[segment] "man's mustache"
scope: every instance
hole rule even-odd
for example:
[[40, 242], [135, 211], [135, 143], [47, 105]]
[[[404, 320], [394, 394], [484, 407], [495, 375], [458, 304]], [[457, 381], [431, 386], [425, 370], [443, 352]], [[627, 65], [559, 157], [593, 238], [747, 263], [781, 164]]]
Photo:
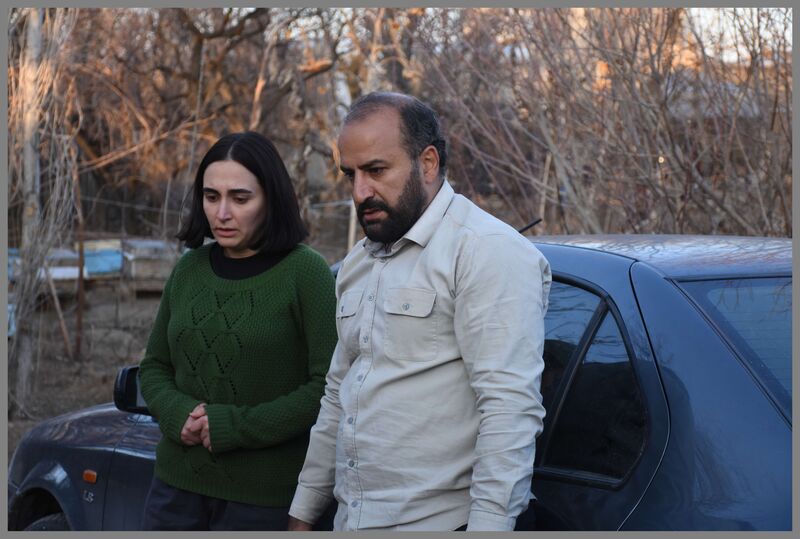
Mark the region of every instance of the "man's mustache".
[[357, 213], [359, 217], [362, 217], [365, 211], [372, 210], [381, 210], [387, 213], [389, 216], [392, 212], [391, 208], [385, 203], [381, 201], [372, 199], [371, 198], [364, 201], [357, 206]]

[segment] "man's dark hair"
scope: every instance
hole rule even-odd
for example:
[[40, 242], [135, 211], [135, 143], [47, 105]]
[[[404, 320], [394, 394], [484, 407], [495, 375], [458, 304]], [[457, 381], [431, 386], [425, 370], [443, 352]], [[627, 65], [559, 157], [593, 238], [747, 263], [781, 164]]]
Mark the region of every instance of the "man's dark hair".
[[199, 165], [194, 182], [189, 218], [177, 236], [188, 248], [195, 248], [202, 245], [205, 237], [214, 237], [203, 209], [203, 177], [208, 166], [217, 161], [235, 161], [244, 167], [256, 177], [265, 195], [266, 208], [264, 221], [248, 247], [259, 252], [277, 252], [290, 250], [309, 235], [300, 215], [297, 200], [291, 180], [284, 164], [274, 144], [264, 136], [254, 131], [227, 134], [220, 138], [207, 152]]
[[410, 158], [415, 161], [425, 148], [431, 145], [437, 150], [439, 157], [439, 177], [444, 178], [446, 172], [447, 158], [447, 151], [446, 144], [438, 117], [433, 109], [415, 97], [405, 94], [390, 92], [372, 92], [358, 98], [351, 106], [344, 121], [344, 125], [362, 120], [373, 113], [385, 107], [393, 108], [400, 114], [403, 143]]

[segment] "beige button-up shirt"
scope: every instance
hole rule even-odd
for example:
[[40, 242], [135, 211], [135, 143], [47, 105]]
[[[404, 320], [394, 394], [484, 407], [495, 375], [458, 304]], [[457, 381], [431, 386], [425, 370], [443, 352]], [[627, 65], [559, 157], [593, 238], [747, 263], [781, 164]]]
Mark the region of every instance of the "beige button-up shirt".
[[423, 214], [403, 237], [389, 247], [364, 239], [346, 256], [336, 280], [338, 343], [332, 359], [319, 417], [311, 432], [310, 445], [289, 515], [314, 523], [334, 497], [340, 502], [333, 529], [453, 530], [467, 523], [469, 530], [513, 530], [517, 515], [529, 504], [536, 436], [541, 432], [544, 413], [540, 392], [545, 314], [551, 277], [548, 261], [528, 240], [454, 191], [446, 181]]

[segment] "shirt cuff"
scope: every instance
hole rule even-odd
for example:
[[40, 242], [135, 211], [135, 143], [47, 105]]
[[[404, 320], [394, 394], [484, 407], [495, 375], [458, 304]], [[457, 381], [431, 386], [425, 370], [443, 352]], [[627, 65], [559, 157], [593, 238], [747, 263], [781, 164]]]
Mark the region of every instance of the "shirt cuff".
[[467, 531], [513, 531], [515, 527], [517, 518], [504, 515], [500, 515], [483, 511], [472, 510], [469, 515], [467, 527]]
[[331, 502], [332, 496], [327, 496], [301, 485], [298, 485], [289, 510], [289, 515], [295, 518], [313, 525], [326, 509]]

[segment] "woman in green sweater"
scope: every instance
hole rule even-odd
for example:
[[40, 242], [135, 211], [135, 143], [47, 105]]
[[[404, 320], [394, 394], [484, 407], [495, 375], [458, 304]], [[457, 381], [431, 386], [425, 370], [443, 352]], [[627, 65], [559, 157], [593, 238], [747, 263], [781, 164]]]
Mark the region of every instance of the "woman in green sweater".
[[[285, 530], [290, 504], [307, 448], [309, 430], [316, 420], [330, 358], [336, 344], [334, 279], [323, 257], [301, 242], [307, 235], [288, 173], [274, 145], [260, 134], [249, 132], [225, 135], [203, 156], [194, 183], [191, 215], [178, 236], [190, 249], [178, 262], [166, 284], [157, 315], [140, 368], [141, 391], [163, 434], [157, 448], [154, 479], [145, 505], [144, 530]], [[203, 245], [207, 236], [217, 241]]]

